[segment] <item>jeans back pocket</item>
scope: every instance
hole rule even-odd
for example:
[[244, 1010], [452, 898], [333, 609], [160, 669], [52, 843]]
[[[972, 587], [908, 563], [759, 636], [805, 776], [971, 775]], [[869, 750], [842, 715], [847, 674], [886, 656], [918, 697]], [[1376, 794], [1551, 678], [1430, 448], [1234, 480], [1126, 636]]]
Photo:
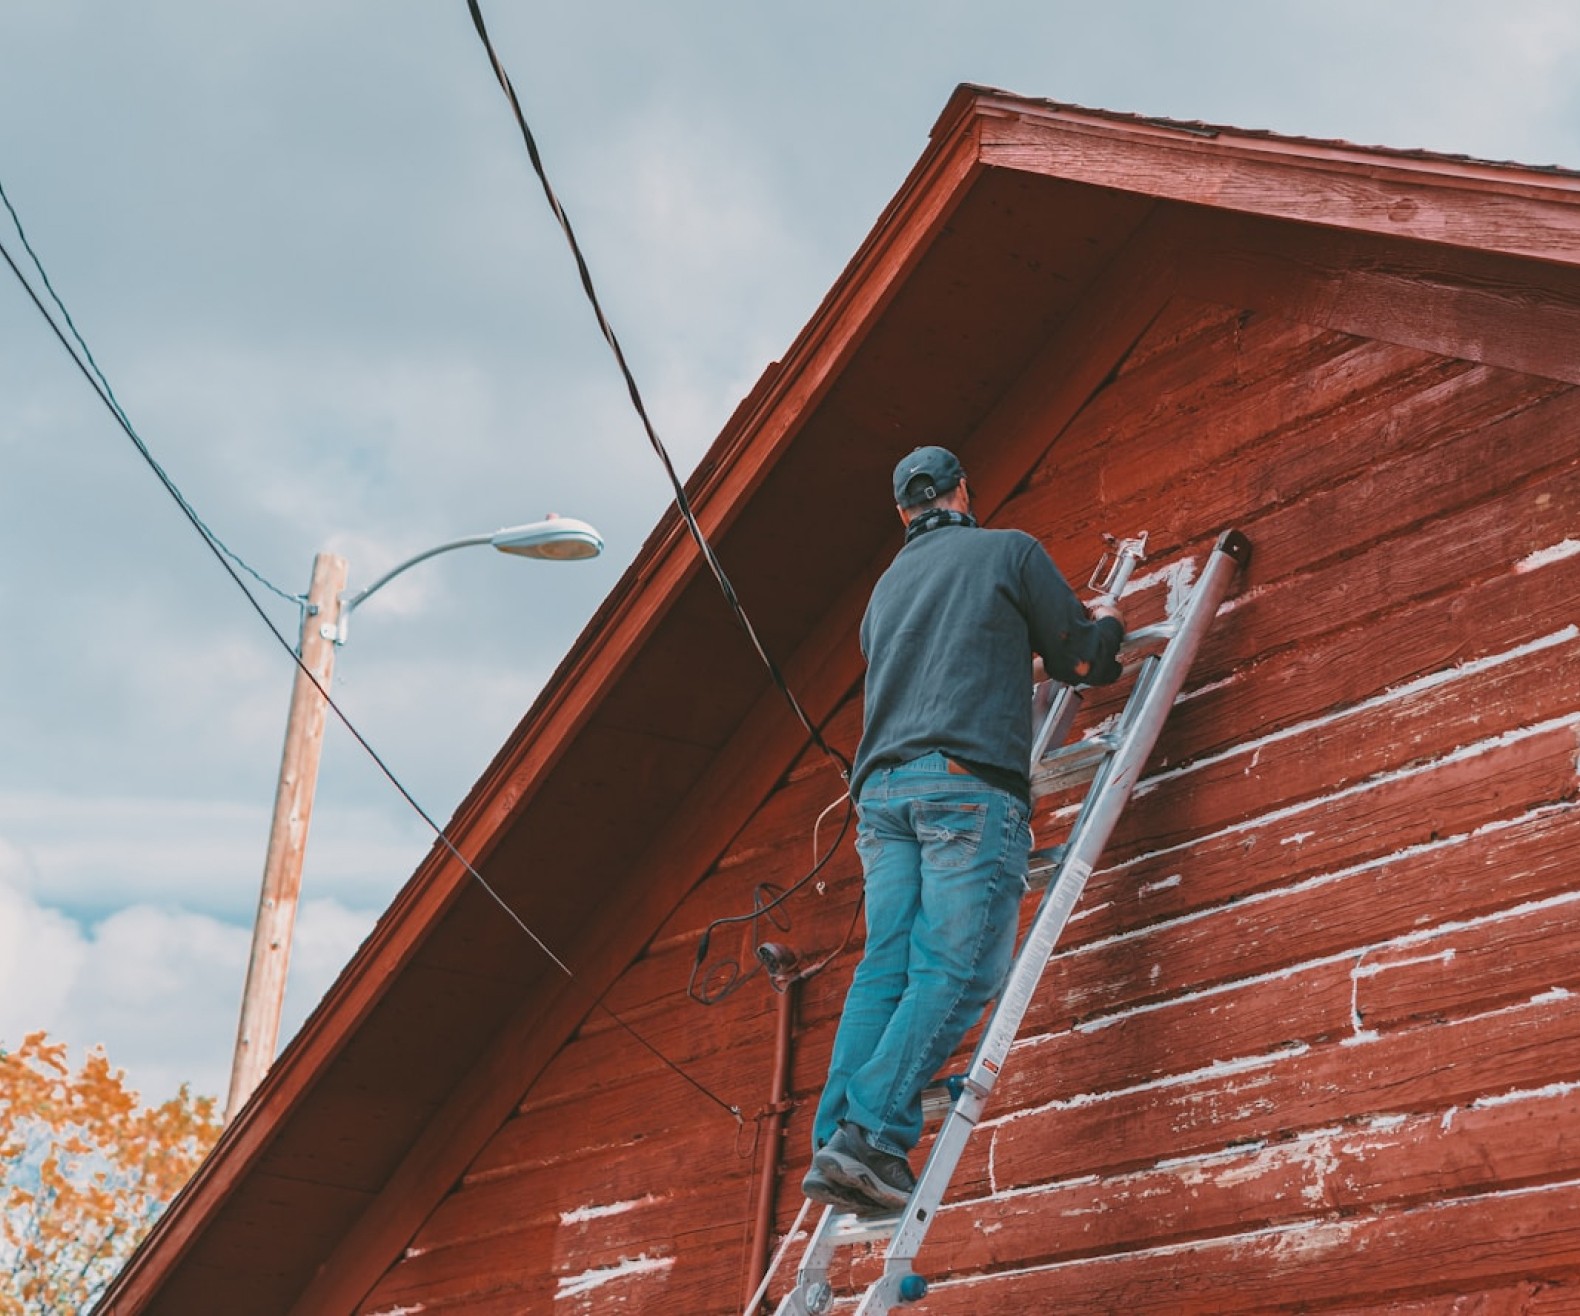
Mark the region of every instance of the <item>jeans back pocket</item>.
[[918, 801], [912, 805], [912, 820], [917, 838], [921, 845], [924, 864], [939, 868], [963, 868], [974, 862], [981, 844], [988, 806], [982, 803], [962, 801], [957, 802]]

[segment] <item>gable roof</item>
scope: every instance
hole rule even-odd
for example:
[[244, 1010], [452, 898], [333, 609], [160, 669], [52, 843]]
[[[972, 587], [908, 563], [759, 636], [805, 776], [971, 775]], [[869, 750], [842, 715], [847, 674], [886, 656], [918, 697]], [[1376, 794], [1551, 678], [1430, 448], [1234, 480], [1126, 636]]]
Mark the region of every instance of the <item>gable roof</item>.
[[[1580, 178], [1571, 173], [1112, 114], [964, 86], [950, 98], [923, 156], [786, 356], [763, 374], [687, 484], [698, 516], [761, 635], [814, 720], [824, 719], [856, 689], [862, 674], [855, 633], [870, 585], [894, 548], [894, 520], [881, 494], [896, 456], [916, 443], [946, 442], [963, 456], [979, 507], [990, 515], [1024, 475], [1028, 457], [995, 441], [1031, 409], [1051, 417], [1045, 447], [1102, 384], [1174, 289], [1293, 281], [1319, 321], [1341, 325], [1385, 300], [1397, 340], [1580, 382], [1580, 366], [1564, 348], [1580, 323]], [[547, 1062], [805, 748], [805, 738], [670, 512], [451, 820], [447, 835], [487, 879], [486, 889], [436, 845], [188, 1186], [117, 1280], [102, 1310], [352, 1310]], [[1538, 308], [1521, 305], [1518, 288], [1535, 277], [1557, 292]], [[523, 933], [519, 919], [574, 973], [570, 978]]]

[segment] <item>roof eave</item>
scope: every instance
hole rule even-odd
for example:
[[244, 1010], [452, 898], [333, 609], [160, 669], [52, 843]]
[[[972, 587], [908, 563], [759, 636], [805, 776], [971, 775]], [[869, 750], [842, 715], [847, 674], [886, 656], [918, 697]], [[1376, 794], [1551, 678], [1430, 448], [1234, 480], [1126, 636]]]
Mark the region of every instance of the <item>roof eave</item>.
[[[770, 364], [686, 483], [688, 497], [704, 533], [712, 540], [733, 521], [794, 431], [795, 418], [838, 372], [977, 168], [973, 124], [965, 119], [953, 134], [931, 144], [780, 363]], [[421, 943], [423, 933], [472, 878], [445, 845], [437, 842], [195, 1173], [118, 1275], [100, 1304], [105, 1313], [140, 1310], [257, 1162], [280, 1123], [303, 1098]], [[600, 696], [640, 654], [642, 643], [703, 565], [676, 506], [671, 506], [517, 727], [468, 793], [444, 831], [453, 846], [475, 863], [521, 811], [597, 706]]]

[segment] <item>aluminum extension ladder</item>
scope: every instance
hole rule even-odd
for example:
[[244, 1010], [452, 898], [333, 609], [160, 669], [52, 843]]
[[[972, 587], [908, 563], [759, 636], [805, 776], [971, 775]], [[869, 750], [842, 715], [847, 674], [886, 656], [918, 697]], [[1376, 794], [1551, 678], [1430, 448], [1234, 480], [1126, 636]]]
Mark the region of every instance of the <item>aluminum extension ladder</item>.
[[[947, 1113], [905, 1210], [892, 1215], [860, 1216], [826, 1206], [806, 1245], [796, 1284], [775, 1309], [775, 1316], [823, 1316], [834, 1304], [828, 1266], [839, 1247], [888, 1240], [883, 1274], [865, 1291], [855, 1316], [880, 1316], [926, 1295], [928, 1284], [913, 1264], [955, 1171], [967, 1140], [978, 1122], [1057, 941], [1136, 784], [1218, 608], [1250, 554], [1250, 542], [1238, 530], [1220, 536], [1198, 581], [1176, 616], [1127, 636], [1121, 661], [1141, 653], [1131, 694], [1110, 732], [1063, 745], [1081, 698], [1074, 688], [1050, 681], [1039, 686], [1034, 706], [1039, 723], [1032, 754], [1032, 794], [1038, 796], [1092, 781], [1066, 843], [1043, 855], [1042, 871], [1053, 874], [966, 1073], [948, 1082]], [[1118, 545], [1110, 574], [1092, 585], [1110, 600], [1119, 598], [1145, 548], [1145, 535]]]

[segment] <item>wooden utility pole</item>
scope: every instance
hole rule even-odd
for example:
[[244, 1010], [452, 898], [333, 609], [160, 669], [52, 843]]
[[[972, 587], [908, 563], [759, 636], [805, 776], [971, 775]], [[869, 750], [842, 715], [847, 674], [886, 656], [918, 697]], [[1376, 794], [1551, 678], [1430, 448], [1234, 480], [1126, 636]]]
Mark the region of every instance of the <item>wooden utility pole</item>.
[[327, 706], [323, 692], [329, 690], [333, 672], [340, 598], [348, 578], [348, 562], [337, 555], [322, 553], [315, 557], [300, 641], [301, 666], [295, 676], [252, 945], [224, 1119], [228, 1124], [260, 1083], [275, 1057], [305, 850], [318, 774]]

